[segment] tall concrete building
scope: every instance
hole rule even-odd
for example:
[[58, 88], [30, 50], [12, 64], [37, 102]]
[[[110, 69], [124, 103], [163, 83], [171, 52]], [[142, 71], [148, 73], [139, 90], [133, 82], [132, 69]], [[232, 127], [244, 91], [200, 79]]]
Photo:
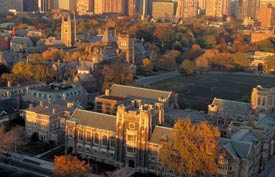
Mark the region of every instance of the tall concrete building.
[[231, 1], [229, 0], [206, 0], [206, 16], [210, 16], [212, 17], [219, 18], [219, 19], [223, 17], [224, 16], [228, 16], [230, 13], [230, 5]]
[[125, 5], [125, 1], [123, 0], [94, 0], [94, 10], [95, 14], [112, 13], [125, 14], [125, 9], [126, 11]]
[[76, 2], [76, 6], [78, 15], [86, 15], [91, 14], [94, 10], [94, 0], [77, 0]]
[[142, 7], [143, 1], [139, 0], [128, 0], [127, 2], [128, 6], [126, 7], [128, 7], [127, 12], [128, 10], [128, 15], [131, 16], [137, 14], [141, 14], [142, 12]]
[[196, 17], [198, 13], [198, 0], [178, 0], [178, 5], [176, 15], [177, 18], [189, 18]]
[[275, 7], [275, 0], [260, 0], [260, 3], [263, 4], [272, 4], [273, 7]]
[[0, 0], [0, 13], [5, 13], [9, 11], [9, 9], [15, 9], [17, 11], [22, 12], [23, 10], [23, 0]]
[[73, 10], [75, 8], [76, 4], [76, 0], [59, 0], [59, 8], [65, 10]]
[[29, 12], [38, 11], [38, 1], [36, 0], [23, 0], [23, 11]]
[[257, 16], [258, 11], [260, 3], [260, 0], [239, 0], [238, 3], [238, 13], [237, 18], [240, 19], [244, 19], [248, 17], [254, 18], [254, 20]]
[[43, 13], [48, 12], [50, 12], [53, 8], [54, 10], [54, 0], [38, 0], [38, 11]]
[[158, 2], [153, 2], [152, 9], [152, 17], [155, 18], [161, 18], [166, 17], [170, 18], [175, 16], [175, 6], [176, 8], [175, 2], [169, 1], [158, 1], [160, 2], [156, 1]]
[[275, 23], [275, 8], [271, 5], [273, 4], [261, 4], [259, 9], [258, 18], [261, 27], [268, 27], [266, 28], [272, 27]]

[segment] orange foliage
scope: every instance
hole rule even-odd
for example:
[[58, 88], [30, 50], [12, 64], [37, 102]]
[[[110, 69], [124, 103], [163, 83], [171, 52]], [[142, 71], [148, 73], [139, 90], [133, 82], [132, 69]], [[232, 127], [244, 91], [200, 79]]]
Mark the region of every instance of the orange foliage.
[[217, 142], [220, 135], [218, 128], [211, 126], [208, 122], [203, 122], [199, 124], [193, 125], [190, 119], [186, 119], [184, 120], [179, 120], [175, 123], [174, 128], [171, 135], [171, 140], [164, 142], [162, 147], [160, 150], [160, 161], [163, 165], [167, 166], [175, 171], [180, 174], [189, 174], [189, 175], [197, 173], [208, 174], [215, 174], [217, 167], [216, 161], [217, 153]]
[[53, 176], [56, 177], [82, 177], [86, 175], [89, 169], [89, 165], [84, 162], [86, 161], [82, 161], [77, 158], [77, 157], [69, 155], [64, 155], [66, 156], [55, 156], [54, 163], [55, 169], [53, 173]]

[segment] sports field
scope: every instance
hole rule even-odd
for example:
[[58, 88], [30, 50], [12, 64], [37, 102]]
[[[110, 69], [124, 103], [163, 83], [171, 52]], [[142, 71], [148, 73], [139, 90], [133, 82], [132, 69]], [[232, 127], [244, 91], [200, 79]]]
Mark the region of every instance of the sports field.
[[148, 86], [149, 88], [153, 88], [163, 90], [171, 90], [179, 94], [180, 107], [183, 108], [189, 107], [190, 108], [202, 110], [207, 110], [207, 105], [211, 103], [214, 97], [233, 100], [237, 101], [241, 101], [250, 102], [250, 97], [252, 88], [258, 85], [262, 85], [264, 87], [275, 87], [275, 77], [266, 77], [258, 75], [236, 75], [230, 74], [210, 74], [191, 76], [188, 77], [184, 76], [179, 76], [174, 78], [161, 81]]

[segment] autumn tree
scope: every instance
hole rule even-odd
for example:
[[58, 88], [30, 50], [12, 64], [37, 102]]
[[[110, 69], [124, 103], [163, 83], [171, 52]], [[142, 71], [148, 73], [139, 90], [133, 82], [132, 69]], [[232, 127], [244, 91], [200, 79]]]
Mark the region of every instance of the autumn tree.
[[207, 58], [205, 57], [200, 56], [196, 58], [195, 61], [195, 66], [198, 70], [202, 70], [205, 71], [209, 70], [209, 62]]
[[275, 71], [275, 55], [271, 56], [270, 56], [266, 58], [265, 59], [265, 71], [268, 73], [274, 73]]
[[27, 57], [27, 61], [32, 64], [42, 63], [46, 63], [46, 62], [40, 53], [36, 53], [34, 54], [29, 54]]
[[150, 58], [144, 58], [142, 61], [142, 70], [143, 72], [147, 72], [152, 71], [153, 67], [153, 64]]
[[158, 25], [155, 30], [153, 35], [161, 42], [162, 49], [164, 49], [164, 47], [166, 44], [169, 45], [169, 41], [170, 42], [174, 40], [175, 33], [173, 29], [167, 26], [162, 25]]
[[183, 61], [181, 65], [180, 64], [180, 69], [182, 70], [185, 75], [190, 75], [194, 74], [195, 70], [196, 70], [194, 62], [189, 60], [190, 59], [187, 59], [183, 60]]
[[249, 67], [250, 63], [250, 61], [248, 55], [248, 54], [240, 52], [238, 52], [232, 55], [232, 59], [234, 64], [234, 68], [238, 70], [243, 70]]
[[54, 166], [55, 168], [53, 172], [53, 177], [86, 177], [89, 169], [89, 165], [84, 161], [79, 160], [77, 157], [69, 155], [64, 155], [66, 156], [55, 156], [54, 161]]
[[168, 139], [168, 141], [163, 141], [163, 145], [160, 150], [159, 155], [160, 161], [163, 165], [175, 170], [179, 174], [183, 175], [184, 174], [192, 175], [201, 174], [215, 174], [217, 167], [216, 161], [217, 155], [217, 145], [218, 139], [220, 135], [218, 128], [212, 126], [206, 122], [202, 122], [198, 124], [192, 124], [190, 118], [183, 120], [179, 120], [175, 123], [174, 128], [171, 133], [171, 139]]
[[133, 81], [134, 77], [135, 68], [130, 67], [127, 63], [123, 63], [117, 62], [119, 63], [105, 64], [103, 67], [102, 71], [101, 71], [104, 78], [104, 82], [105, 88], [110, 86], [110, 85], [114, 83], [121, 84], [126, 84], [124, 83]]
[[267, 39], [257, 42], [257, 45], [256, 43], [258, 50], [259, 50], [263, 52], [274, 52], [275, 50], [274, 51], [274, 46], [270, 39]]
[[15, 151], [16, 146], [21, 146], [25, 144], [26, 142], [26, 140], [24, 134], [24, 127], [20, 126], [12, 127], [11, 128], [7, 127], [2, 124], [1, 126], [0, 124], [0, 151], [7, 151], [5, 152], [11, 151]]
[[20, 62], [19, 62], [15, 64], [12, 69], [12, 73], [15, 75], [15, 79], [19, 81], [20, 82], [24, 81], [25, 80], [30, 80], [32, 78], [33, 74], [32, 69], [32, 65], [28, 63]]
[[53, 72], [45, 65], [41, 64], [37, 64], [33, 66], [32, 69], [33, 75], [33, 79], [37, 81], [48, 81], [52, 79], [53, 79]]

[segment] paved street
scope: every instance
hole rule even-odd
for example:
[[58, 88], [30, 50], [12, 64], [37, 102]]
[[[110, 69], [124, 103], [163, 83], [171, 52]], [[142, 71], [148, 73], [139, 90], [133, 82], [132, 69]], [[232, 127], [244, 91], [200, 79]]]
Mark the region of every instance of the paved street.
[[0, 163], [0, 174], [1, 174], [0, 176], [7, 177], [42, 177], [42, 176], [32, 173], [28, 171], [13, 167], [6, 165]]
[[149, 85], [150, 84], [158, 82], [162, 80], [172, 78], [178, 76], [180, 74], [178, 70], [170, 72], [167, 73], [164, 73], [159, 75], [147, 77], [142, 78], [138, 80], [136, 84], [139, 86]]

